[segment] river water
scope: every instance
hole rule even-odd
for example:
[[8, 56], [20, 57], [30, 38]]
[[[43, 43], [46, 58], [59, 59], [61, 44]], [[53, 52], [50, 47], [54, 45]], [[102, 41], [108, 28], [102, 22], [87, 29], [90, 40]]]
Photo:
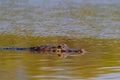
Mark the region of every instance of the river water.
[[25, 47], [43, 45], [45, 44], [56, 45], [63, 43], [67, 44], [70, 47], [76, 49], [83, 48], [89, 52], [84, 55], [77, 54], [71, 55], [66, 58], [60, 58], [54, 55], [47, 55], [35, 54], [30, 52], [24, 51], [0, 51], [0, 80], [119, 80], [120, 78], [120, 40], [120, 2], [119, 0], [63, 0], [1, 0], [0, 3], [0, 47]]

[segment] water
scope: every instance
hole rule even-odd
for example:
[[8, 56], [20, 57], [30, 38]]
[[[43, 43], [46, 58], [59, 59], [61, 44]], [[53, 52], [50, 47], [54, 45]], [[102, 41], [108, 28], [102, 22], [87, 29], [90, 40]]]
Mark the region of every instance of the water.
[[[107, 80], [118, 80], [120, 79], [119, 74], [120, 76], [120, 62], [119, 58], [120, 56], [120, 52], [119, 54], [120, 49], [119, 44], [120, 46], [120, 41], [116, 39], [101, 39], [83, 38], [79, 39], [63, 37], [48, 37], [43, 39], [45, 40], [37, 39], [42, 42], [38, 42], [33, 40], [37, 38], [33, 38], [23, 39], [22, 38], [21, 36], [21, 40], [18, 39], [18, 42], [10, 43], [7, 39], [6, 42], [6, 44], [1, 42], [1, 45], [8, 46], [8, 45], [17, 46], [22, 46], [41, 45], [46, 43], [57, 45], [61, 43], [65, 43], [69, 45], [72, 48], [76, 49], [83, 48], [90, 52], [91, 53], [86, 53], [85, 55], [75, 54], [76, 55], [71, 55], [64, 59], [65, 58], [59, 58], [58, 56], [54, 55], [50, 55], [34, 54], [30, 52], [24, 51], [0, 51], [0, 73], [1, 71], [0, 79], [3, 80], [30, 80], [49, 80], [47, 79], [54, 80], [62, 80], [60, 79], [67, 80], [100, 80], [98, 79]], [[27, 42], [29, 40], [32, 42]], [[19, 43], [20, 40], [21, 43]]]
[[38, 36], [40, 35], [45, 36], [61, 36], [80, 37], [90, 37], [109, 38], [120, 38], [120, 25], [119, 20], [120, 14], [119, 16], [120, 10], [120, 4], [119, 6], [120, 1], [118, 0], [110, 0], [112, 1], [104, 0], [100, 1], [92, 0], [93, 1], [85, 0], [68, 0], [70, 1], [62, 0], [48, 0], [50, 1], [42, 0], [26, 0], [18, 1], [10, 0], [12, 1], [5, 0], [3, 1], [1, 1], [0, 14], [1, 18], [0, 19], [0, 32], [3, 33], [9, 33], [21, 35], [26, 35], [24, 34]]
[[110, 0], [112, 1], [106, 0], [68, 0], [28, 0], [1, 0], [0, 3], [0, 47], [25, 47], [41, 45], [45, 44], [56, 45], [63, 43], [65, 43], [72, 48], [76, 49], [83, 48], [91, 53], [83, 55], [78, 54], [74, 55], [71, 55], [64, 59], [60, 58], [55, 55], [48, 55], [34, 54], [29, 52], [23, 51], [0, 51], [0, 80], [57, 80], [112, 80], [120, 80], [120, 59], [119, 61], [120, 54], [120, 25], [119, 21], [120, 21], [119, 15], [120, 11], [120, 0]]

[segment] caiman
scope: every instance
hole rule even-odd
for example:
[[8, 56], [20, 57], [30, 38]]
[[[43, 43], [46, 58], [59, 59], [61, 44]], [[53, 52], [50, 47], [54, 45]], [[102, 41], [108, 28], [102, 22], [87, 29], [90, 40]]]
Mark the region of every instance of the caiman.
[[23, 48], [11, 47], [0, 48], [2, 50], [18, 50], [29, 51], [33, 53], [37, 53], [46, 54], [55, 54], [60, 57], [64, 58], [71, 54], [77, 54], [75, 53], [79, 54], [83, 54], [82, 55], [86, 53], [87, 52], [83, 49], [76, 50], [74, 49], [69, 48], [66, 44], [61, 44], [57, 46], [48, 45], [34, 46], [26, 48]]

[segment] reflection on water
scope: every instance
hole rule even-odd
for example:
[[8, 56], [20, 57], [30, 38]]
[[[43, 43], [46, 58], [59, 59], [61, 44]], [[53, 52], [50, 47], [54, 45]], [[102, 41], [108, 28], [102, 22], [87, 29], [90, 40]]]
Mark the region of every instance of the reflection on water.
[[120, 0], [63, 0], [8, 0], [1, 0], [0, 3], [0, 47], [7, 47], [11, 46], [20, 47], [24, 47], [35, 46], [45, 44], [57, 45], [63, 43], [68, 44], [72, 48], [76, 49], [83, 48], [91, 53], [83, 55], [71, 55], [64, 59], [59, 58], [53, 55], [48, 55], [34, 54], [29, 52], [21, 51], [0, 51], [0, 80], [49, 80], [47, 79], [54, 80], [120, 80], [120, 59], [119, 61], [120, 55], [120, 21]]

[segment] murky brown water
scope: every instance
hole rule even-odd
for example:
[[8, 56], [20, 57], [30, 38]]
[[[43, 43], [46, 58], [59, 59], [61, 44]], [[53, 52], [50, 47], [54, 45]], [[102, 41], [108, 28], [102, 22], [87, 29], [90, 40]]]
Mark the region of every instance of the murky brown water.
[[57, 45], [63, 43], [65, 43], [72, 48], [76, 49], [83, 48], [91, 53], [83, 55], [77, 54], [68, 56], [67, 58], [59, 58], [54, 55], [48, 55], [34, 54], [29, 52], [21, 51], [4, 51], [0, 50], [0, 80], [57, 80], [119, 80], [120, 78], [120, 40], [120, 14], [119, 16], [120, 10], [120, 4], [119, 6], [120, 1], [118, 0], [111, 1], [105, 0], [98, 1], [98, 0], [54, 0], [16, 0], [1, 0], [0, 3], [0, 47], [25, 47], [41, 45], [46, 44]]
[[[114, 39], [89, 39], [91, 38], [76, 39], [68, 38], [64, 37], [57, 39], [57, 37], [50, 37], [48, 38], [44, 38], [45, 42], [56, 45], [60, 43], [65, 43], [72, 48], [77, 48], [75, 49], [83, 48], [90, 52], [91, 53], [86, 53], [85, 55], [75, 54], [76, 55], [71, 55], [64, 59], [65, 58], [60, 58], [54, 55], [50, 55], [34, 54], [29, 52], [21, 51], [0, 51], [0, 73], [1, 71], [0, 79], [3, 80], [47, 80], [49, 79], [54, 80], [78, 80], [88, 80], [109, 79], [113, 80], [116, 79], [120, 79], [119, 75], [120, 73], [120, 58], [119, 60], [120, 54], [120, 46], [119, 48], [120, 43], [118, 40]], [[35, 45], [38, 43], [33, 43], [35, 42], [31, 40], [31, 42], [26, 46], [30, 46], [31, 43]], [[17, 43], [13, 46], [17, 45], [17, 46], [21, 43]], [[38, 44], [44, 44], [46, 43], [42, 42]]]

